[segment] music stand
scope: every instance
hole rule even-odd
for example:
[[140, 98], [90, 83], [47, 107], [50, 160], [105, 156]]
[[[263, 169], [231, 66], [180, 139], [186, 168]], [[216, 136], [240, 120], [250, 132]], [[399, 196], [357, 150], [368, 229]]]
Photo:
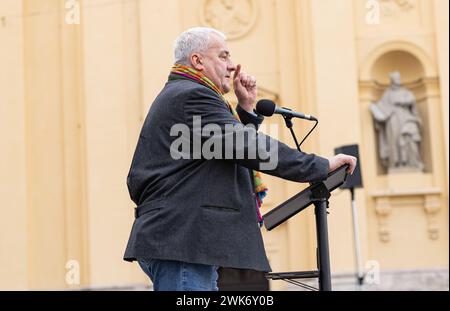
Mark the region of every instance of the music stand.
[[283, 280], [311, 290], [316, 290], [316, 288], [293, 280], [308, 278], [319, 278], [319, 291], [331, 291], [331, 280], [328, 239], [327, 216], [328, 201], [332, 191], [344, 183], [347, 177], [348, 164], [347, 164], [330, 173], [325, 181], [313, 183], [308, 187], [275, 208], [263, 216], [264, 222], [266, 229], [270, 231], [312, 204], [315, 204], [316, 233], [317, 233], [317, 259], [318, 271], [312, 271], [286, 272], [267, 273], [265, 278], [275, 280]]

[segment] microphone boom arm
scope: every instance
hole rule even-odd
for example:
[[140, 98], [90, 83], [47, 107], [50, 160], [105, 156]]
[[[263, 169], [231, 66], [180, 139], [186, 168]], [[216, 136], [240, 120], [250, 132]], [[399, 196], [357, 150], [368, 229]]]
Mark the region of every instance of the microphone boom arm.
[[295, 133], [293, 130], [293, 126], [292, 117], [283, 115], [283, 117], [285, 121], [286, 126], [288, 127], [294, 140], [296, 147], [299, 152], [302, 152], [300, 147], [306, 139], [312, 132], [316, 127], [318, 125], [318, 121], [316, 118], [315, 123], [315, 124], [299, 144]]

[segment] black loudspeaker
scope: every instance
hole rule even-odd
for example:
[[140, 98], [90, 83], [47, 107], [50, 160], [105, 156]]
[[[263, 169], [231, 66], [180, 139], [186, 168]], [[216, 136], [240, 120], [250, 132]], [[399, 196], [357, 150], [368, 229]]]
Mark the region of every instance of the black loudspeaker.
[[340, 153], [349, 155], [353, 156], [357, 158], [357, 164], [355, 169], [353, 173], [353, 175], [348, 175], [346, 182], [339, 188], [343, 189], [358, 188], [364, 187], [363, 186], [361, 171], [360, 166], [361, 168], [361, 161], [359, 155], [359, 149], [357, 144], [352, 144], [354, 145], [347, 145], [335, 148], [335, 154], [340, 154]]

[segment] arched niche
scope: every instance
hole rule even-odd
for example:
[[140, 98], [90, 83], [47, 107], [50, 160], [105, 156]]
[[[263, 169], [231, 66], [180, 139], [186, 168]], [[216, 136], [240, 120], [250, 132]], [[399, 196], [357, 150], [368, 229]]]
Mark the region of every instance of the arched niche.
[[[363, 141], [360, 153], [367, 176], [373, 177], [365, 183], [370, 198], [369, 203], [373, 208], [376, 222], [371, 222], [373, 218], [368, 217], [369, 227], [374, 228], [373, 232], [378, 232], [379, 238], [382, 242], [390, 242], [391, 229], [400, 219], [390, 216], [405, 210], [399, 207], [421, 207], [425, 213], [427, 226], [427, 232], [430, 239], [435, 239], [439, 237], [438, 213], [445, 202], [442, 201], [442, 190], [436, 186], [440, 175], [439, 154], [443, 152], [438, 142], [441, 136], [442, 125], [437, 117], [440, 112], [440, 93], [437, 67], [423, 48], [409, 42], [400, 41], [383, 43], [371, 51], [363, 60], [359, 68], [359, 92], [361, 123], [361, 129]], [[401, 75], [401, 83], [414, 93], [418, 110], [423, 123], [422, 128], [421, 154], [425, 167], [424, 172], [401, 172], [388, 174], [380, 164], [377, 146], [378, 141], [374, 126], [373, 118], [369, 108], [370, 104], [379, 100], [385, 90], [389, 85], [389, 73], [393, 71], [399, 71]], [[406, 212], [403, 216], [422, 221], [420, 217], [414, 218], [412, 213]]]
[[401, 75], [401, 79], [402, 85], [412, 91], [415, 95], [417, 108], [423, 123], [422, 129], [421, 156], [425, 166], [424, 173], [432, 173], [432, 161], [430, 139], [430, 127], [428, 105], [428, 100], [431, 91], [436, 89], [437, 83], [435, 66], [430, 59], [422, 49], [410, 43], [402, 42], [392, 42], [383, 44], [369, 54], [360, 71], [360, 84], [359, 86], [362, 104], [361, 108], [367, 122], [363, 122], [365, 136], [367, 139], [365, 143], [371, 145], [366, 148], [368, 153], [373, 154], [372, 159], [373, 166], [377, 175], [386, 175], [387, 171], [382, 167], [378, 158], [378, 142], [369, 108], [370, 103], [378, 101], [382, 96], [385, 90], [389, 85], [389, 73], [393, 71], [399, 71]]
[[380, 45], [368, 54], [364, 61], [361, 65], [359, 75], [361, 81], [371, 81], [374, 77], [372, 76], [375, 63], [388, 53], [396, 51], [400, 52], [404, 52], [410, 55], [414, 58], [417, 59], [423, 69], [423, 78], [431, 78], [437, 76], [437, 68], [435, 63], [431, 59], [427, 53], [420, 47], [411, 42], [403, 41], [394, 41], [390, 42], [386, 42]]
[[400, 72], [402, 77], [402, 83], [407, 84], [422, 79], [425, 75], [425, 71], [419, 59], [409, 52], [400, 50], [396, 50], [387, 52], [379, 57], [372, 66], [371, 71], [371, 76], [373, 80], [381, 84], [388, 85], [390, 82], [389, 77], [389, 73], [395, 70]]

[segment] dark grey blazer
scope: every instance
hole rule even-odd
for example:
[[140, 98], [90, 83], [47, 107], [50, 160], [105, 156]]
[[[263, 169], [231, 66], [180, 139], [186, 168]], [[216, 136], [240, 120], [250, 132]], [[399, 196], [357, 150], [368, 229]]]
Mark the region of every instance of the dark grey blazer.
[[[218, 94], [209, 88], [188, 79], [169, 80], [153, 103], [142, 128], [127, 180], [128, 187], [131, 198], [137, 205], [136, 216], [125, 253], [124, 259], [128, 261], [143, 259], [163, 259], [215, 265], [226, 267], [270, 271], [257, 218], [253, 187], [253, 180], [250, 169], [261, 169], [260, 164], [270, 156], [278, 155], [278, 164], [275, 169], [261, 170], [265, 173], [298, 182], [306, 182], [326, 179], [329, 165], [328, 160], [311, 154], [302, 154], [286, 145], [260, 133], [251, 124], [258, 126], [264, 118], [254, 116], [238, 108], [242, 124], [236, 120]], [[216, 124], [224, 131], [226, 123], [236, 125], [232, 134], [236, 135], [245, 130], [249, 138], [242, 146], [234, 142], [232, 146], [234, 153], [233, 159], [217, 159], [193, 158], [193, 151], [190, 147], [190, 159], [172, 159], [169, 146], [180, 136], [170, 136], [171, 127], [175, 124], [186, 124], [193, 138], [193, 116], [201, 116], [201, 125]], [[267, 138], [266, 147], [270, 144], [278, 148], [268, 151], [258, 150], [256, 159], [248, 159], [247, 152], [254, 144], [262, 144], [260, 138]], [[212, 132], [196, 136], [203, 142], [211, 138], [224, 141], [225, 133]], [[239, 151], [247, 155], [242, 159], [238, 159]]]

